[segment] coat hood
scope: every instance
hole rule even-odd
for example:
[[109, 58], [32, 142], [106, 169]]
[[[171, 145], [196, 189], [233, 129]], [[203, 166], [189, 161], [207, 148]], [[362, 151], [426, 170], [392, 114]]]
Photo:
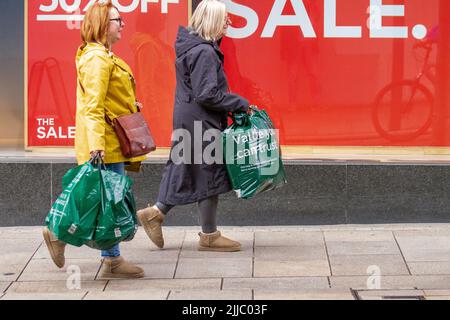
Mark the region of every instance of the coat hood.
[[221, 57], [223, 57], [223, 54], [217, 44], [203, 39], [199, 36], [195, 34], [190, 32], [186, 27], [180, 26], [178, 32], [175, 44], [175, 50], [177, 58], [183, 55], [193, 48], [199, 45], [203, 44], [207, 44], [212, 46]]

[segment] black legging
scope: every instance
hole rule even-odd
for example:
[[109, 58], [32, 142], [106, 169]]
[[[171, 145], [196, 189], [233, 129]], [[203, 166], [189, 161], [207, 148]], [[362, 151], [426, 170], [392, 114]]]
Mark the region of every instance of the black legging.
[[[218, 195], [199, 201], [198, 204], [200, 223], [202, 228], [202, 233], [212, 233], [217, 231], [217, 210], [219, 197]], [[156, 207], [165, 215], [175, 206], [171, 205], [167, 205], [160, 202], [156, 202]]]

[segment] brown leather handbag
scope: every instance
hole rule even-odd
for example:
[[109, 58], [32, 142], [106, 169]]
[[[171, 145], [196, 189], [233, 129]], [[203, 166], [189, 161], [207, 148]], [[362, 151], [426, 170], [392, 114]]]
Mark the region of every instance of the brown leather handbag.
[[112, 120], [105, 114], [106, 122], [112, 126], [118, 138], [123, 156], [129, 158], [143, 156], [157, 149], [149, 128], [141, 112], [138, 112], [121, 116]]

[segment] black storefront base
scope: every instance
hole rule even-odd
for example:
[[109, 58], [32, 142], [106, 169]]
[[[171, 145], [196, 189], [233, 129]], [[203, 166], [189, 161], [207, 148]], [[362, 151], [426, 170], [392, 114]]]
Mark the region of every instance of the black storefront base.
[[[287, 161], [285, 165], [289, 183], [281, 189], [265, 193], [249, 200], [238, 200], [233, 193], [222, 195], [219, 207], [219, 225], [234, 226], [373, 224], [412, 223], [450, 223], [450, 164], [436, 163], [391, 163], [344, 161]], [[74, 162], [64, 163], [47, 160], [43, 163], [3, 161], [0, 165], [0, 227], [17, 226], [33, 226], [42, 225], [52, 203], [61, 191], [61, 179], [66, 171], [75, 166]], [[144, 173], [130, 174], [135, 183], [134, 188], [138, 208], [142, 208], [156, 199], [164, 162], [149, 162], [144, 164]], [[194, 226], [198, 224], [197, 210], [195, 204], [176, 208], [170, 213], [165, 222], [166, 226]]]

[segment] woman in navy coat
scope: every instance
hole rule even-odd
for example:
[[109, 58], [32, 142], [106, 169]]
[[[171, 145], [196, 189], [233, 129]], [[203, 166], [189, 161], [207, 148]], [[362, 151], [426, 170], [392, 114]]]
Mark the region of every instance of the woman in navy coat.
[[224, 36], [230, 23], [225, 4], [219, 0], [203, 0], [196, 9], [187, 28], [180, 27], [175, 45], [176, 57], [176, 77], [177, 81], [173, 119], [172, 145], [170, 159], [165, 167], [156, 204], [138, 212], [138, 217], [147, 234], [154, 244], [160, 248], [164, 248], [164, 239], [161, 226], [167, 213], [176, 205], [183, 205], [197, 202], [202, 226], [198, 248], [202, 251], [238, 251], [242, 248], [239, 242], [223, 237], [217, 229], [217, 208], [219, 195], [231, 191], [231, 187], [226, 168], [222, 158], [220, 134], [227, 126], [227, 117], [229, 113], [249, 111], [249, 102], [240, 96], [229, 92], [227, 79], [223, 68], [224, 56], [218, 45], [218, 41]]
[[[227, 80], [223, 67], [224, 56], [217, 43], [224, 36], [230, 23], [225, 4], [219, 0], [203, 0], [196, 9], [187, 28], [180, 26], [175, 44], [176, 58], [176, 86], [171, 155], [164, 170], [157, 203], [155, 205], [139, 211], [138, 217], [150, 239], [161, 249], [164, 245], [161, 225], [166, 214], [176, 205], [183, 205], [197, 202], [198, 204], [202, 229], [198, 249], [204, 251], [239, 251], [241, 245], [237, 242], [223, 237], [217, 229], [216, 223], [218, 199], [219, 195], [231, 191], [230, 181], [220, 152], [221, 144], [220, 133], [227, 127], [227, 114], [237, 112], [249, 112], [249, 102], [241, 96], [229, 92]], [[211, 153], [211, 143], [216, 143], [217, 149]], [[210, 160], [216, 156], [214, 163]]]

